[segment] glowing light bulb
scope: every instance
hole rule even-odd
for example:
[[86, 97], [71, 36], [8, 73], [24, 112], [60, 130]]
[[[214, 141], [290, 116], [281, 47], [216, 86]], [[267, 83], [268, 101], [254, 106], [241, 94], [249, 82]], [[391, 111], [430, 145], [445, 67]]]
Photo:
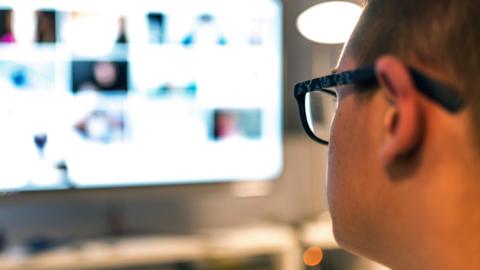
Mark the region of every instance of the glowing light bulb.
[[353, 3], [341, 1], [330, 1], [313, 6], [301, 13], [297, 19], [297, 27], [300, 33], [306, 38], [312, 41], [320, 43], [333, 44], [343, 43], [347, 41], [357, 23], [362, 11], [361, 7]]

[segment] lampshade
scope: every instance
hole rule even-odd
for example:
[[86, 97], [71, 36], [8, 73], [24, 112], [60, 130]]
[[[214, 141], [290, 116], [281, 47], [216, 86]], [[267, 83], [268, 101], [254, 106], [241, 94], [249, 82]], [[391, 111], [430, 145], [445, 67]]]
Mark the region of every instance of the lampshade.
[[360, 6], [350, 2], [340, 1], [328, 1], [311, 7], [301, 13], [297, 19], [297, 27], [300, 33], [306, 38], [312, 41], [320, 43], [333, 44], [343, 43], [347, 41], [353, 30], [361, 14], [362, 10]]

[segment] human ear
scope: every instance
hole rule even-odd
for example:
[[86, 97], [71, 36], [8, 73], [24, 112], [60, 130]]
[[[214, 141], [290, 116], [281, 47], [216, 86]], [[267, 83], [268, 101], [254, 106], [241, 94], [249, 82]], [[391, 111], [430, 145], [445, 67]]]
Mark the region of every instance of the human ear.
[[385, 96], [388, 102], [387, 110], [384, 116], [384, 128], [385, 134], [381, 149], [380, 157], [385, 166], [389, 166], [400, 158], [414, 152], [418, 147], [423, 136], [424, 121], [423, 112], [420, 102], [420, 98], [407, 67], [397, 58], [393, 56], [381, 56], [376, 63], [376, 72], [381, 89], [385, 91]]

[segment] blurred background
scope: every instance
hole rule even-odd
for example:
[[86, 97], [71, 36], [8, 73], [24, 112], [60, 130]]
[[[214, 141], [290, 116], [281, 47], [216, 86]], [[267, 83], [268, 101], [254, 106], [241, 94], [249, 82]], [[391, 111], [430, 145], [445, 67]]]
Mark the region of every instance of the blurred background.
[[[359, 1], [344, 1], [334, 10], [316, 10], [319, 4], [328, 4], [333, 1], [309, 0], [188, 0], [86, 1], [36, 0], [27, 1], [1, 0], [0, 5], [0, 168], [0, 269], [289, 269], [385, 269], [381, 266], [343, 251], [334, 241], [325, 198], [326, 147], [309, 140], [300, 124], [292, 89], [295, 83], [330, 73], [360, 12]], [[331, 108], [320, 108], [326, 115]]]

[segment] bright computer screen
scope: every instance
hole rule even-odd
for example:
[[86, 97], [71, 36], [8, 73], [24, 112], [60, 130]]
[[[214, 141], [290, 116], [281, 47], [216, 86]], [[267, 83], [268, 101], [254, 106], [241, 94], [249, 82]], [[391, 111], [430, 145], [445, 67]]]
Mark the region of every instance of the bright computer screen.
[[84, 188], [97, 188], [239, 180], [273, 180], [282, 169], [281, 106], [282, 87], [281, 2], [276, 0], [128, 0], [117, 1], [96, 0], [0, 0], [0, 192]]

